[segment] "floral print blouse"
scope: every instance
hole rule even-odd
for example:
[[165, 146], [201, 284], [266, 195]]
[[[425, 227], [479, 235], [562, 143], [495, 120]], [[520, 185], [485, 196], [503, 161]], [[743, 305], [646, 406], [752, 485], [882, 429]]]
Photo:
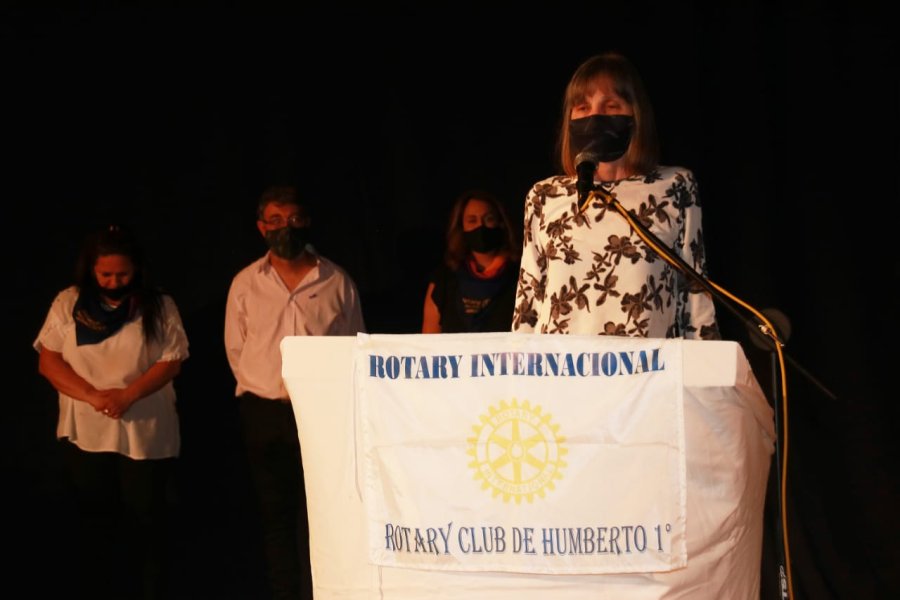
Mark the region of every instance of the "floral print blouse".
[[[622, 215], [596, 198], [581, 212], [577, 203], [576, 178], [567, 176], [555, 176], [537, 183], [526, 196], [524, 242], [512, 331], [575, 334], [596, 334], [659, 338], [718, 339], [719, 335], [711, 294], [662, 259], [636, 234]], [[623, 206], [694, 270], [706, 277], [705, 257], [696, 180], [689, 170], [677, 167], [658, 167], [653, 172], [607, 184], [603, 188], [614, 193]]]

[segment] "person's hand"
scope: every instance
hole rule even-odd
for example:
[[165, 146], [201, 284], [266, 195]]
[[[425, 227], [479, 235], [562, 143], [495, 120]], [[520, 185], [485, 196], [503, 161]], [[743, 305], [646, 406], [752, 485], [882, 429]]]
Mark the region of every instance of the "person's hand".
[[106, 408], [107, 401], [102, 391], [92, 387], [85, 391], [84, 391], [79, 395], [78, 399], [82, 400], [90, 405], [95, 411], [103, 413]]
[[111, 418], [116, 419], [120, 419], [127, 411], [136, 399], [132, 398], [127, 389], [117, 388], [115, 389], [109, 389], [98, 392], [98, 404], [94, 406], [98, 411]]

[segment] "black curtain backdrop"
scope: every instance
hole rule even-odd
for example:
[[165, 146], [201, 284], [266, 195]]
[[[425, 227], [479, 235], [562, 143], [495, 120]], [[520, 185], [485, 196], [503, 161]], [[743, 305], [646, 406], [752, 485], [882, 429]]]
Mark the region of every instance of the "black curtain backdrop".
[[[64, 593], [72, 576], [70, 558], [79, 548], [59, 481], [55, 393], [37, 373], [37, 354], [30, 348], [55, 294], [69, 283], [77, 244], [89, 229], [115, 221], [133, 225], [147, 245], [155, 278], [172, 293], [182, 312], [193, 353], [176, 382], [184, 448], [173, 496], [178, 505], [173, 551], [179, 598], [255, 598], [262, 579], [238, 434], [233, 384], [221, 341], [225, 298], [233, 274], [265, 251], [255, 226], [255, 201], [266, 184], [292, 181], [314, 202], [315, 243], [322, 253], [345, 267], [358, 282], [369, 332], [410, 333], [419, 330], [426, 275], [441, 257], [446, 214], [455, 195], [469, 187], [488, 188], [505, 200], [515, 222], [521, 222], [525, 195], [534, 182], [556, 172], [554, 146], [564, 85], [581, 60], [612, 48], [631, 56], [646, 80], [657, 114], [665, 163], [691, 167], [699, 179], [711, 279], [757, 308], [779, 308], [791, 321], [787, 352], [802, 369], [789, 365], [788, 516], [795, 599], [898, 598], [898, 483], [895, 289], [900, 269], [889, 253], [898, 199], [898, 74], [895, 19], [860, 2], [776, 9], [763, 2], [707, 8], [686, 1], [633, 9], [529, 10], [530, 16], [499, 20], [460, 7], [326, 16], [320, 9], [238, 9], [234, 3], [204, 10], [144, 6], [53, 9], [8, 2], [0, 20], [3, 97], [3, 254], [8, 268], [3, 302], [6, 338], [3, 476], [7, 586], [45, 597]], [[723, 337], [740, 342], [771, 399], [770, 354], [750, 343], [745, 325], [720, 308]], [[774, 516], [770, 505], [762, 566], [763, 598], [776, 598]]]

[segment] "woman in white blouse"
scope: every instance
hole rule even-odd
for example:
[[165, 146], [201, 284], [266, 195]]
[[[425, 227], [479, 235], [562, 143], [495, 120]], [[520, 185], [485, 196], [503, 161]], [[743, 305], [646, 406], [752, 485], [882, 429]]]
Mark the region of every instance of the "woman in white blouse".
[[87, 237], [77, 263], [75, 284], [57, 294], [33, 347], [40, 353], [39, 371], [59, 393], [57, 436], [63, 445], [63, 456], [79, 519], [77, 559], [84, 561], [77, 568], [79, 593], [92, 597], [164, 597], [166, 593], [166, 514], [173, 467], [181, 445], [173, 382], [188, 354], [188, 341], [173, 298], [147, 285], [142, 254], [132, 235], [115, 225]]

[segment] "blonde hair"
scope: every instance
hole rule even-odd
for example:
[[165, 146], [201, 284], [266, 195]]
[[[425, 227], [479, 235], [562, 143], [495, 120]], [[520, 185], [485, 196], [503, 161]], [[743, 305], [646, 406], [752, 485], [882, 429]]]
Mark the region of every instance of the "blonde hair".
[[632, 63], [623, 55], [613, 52], [608, 52], [590, 57], [580, 65], [572, 76], [565, 91], [558, 144], [559, 158], [563, 172], [571, 176], [575, 175], [575, 157], [577, 150], [571, 147], [569, 128], [570, 115], [574, 106], [583, 100], [589, 89], [600, 76], [607, 76], [612, 82], [616, 93], [630, 104], [634, 113], [635, 125], [630, 145], [624, 157], [625, 163], [629, 170], [642, 174], [650, 173], [658, 165], [659, 155], [659, 146], [652, 107], [641, 77]]

